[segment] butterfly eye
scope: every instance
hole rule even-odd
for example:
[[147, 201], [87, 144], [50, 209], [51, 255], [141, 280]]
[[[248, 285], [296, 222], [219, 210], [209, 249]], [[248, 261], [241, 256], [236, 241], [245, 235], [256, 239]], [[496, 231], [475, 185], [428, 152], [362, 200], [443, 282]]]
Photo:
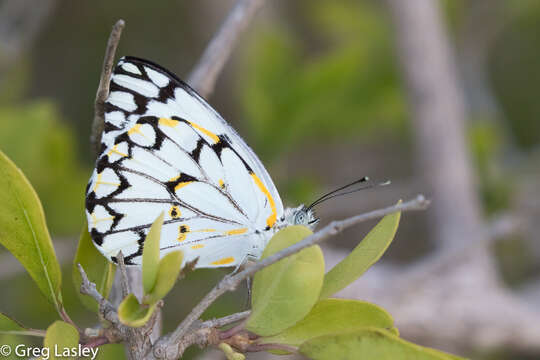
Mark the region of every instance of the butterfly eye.
[[295, 217], [295, 224], [305, 224], [306, 220], [306, 214], [303, 212], [299, 212]]

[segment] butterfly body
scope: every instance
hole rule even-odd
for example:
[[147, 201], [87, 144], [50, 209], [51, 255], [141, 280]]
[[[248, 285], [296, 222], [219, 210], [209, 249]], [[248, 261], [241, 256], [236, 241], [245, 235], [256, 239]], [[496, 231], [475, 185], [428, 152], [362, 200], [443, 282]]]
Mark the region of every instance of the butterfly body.
[[110, 93], [105, 105], [105, 127], [102, 137], [101, 150], [87, 188], [86, 208], [89, 230], [95, 245], [102, 254], [114, 262], [120, 249], [128, 265], [141, 264], [144, 240], [153, 221], [163, 212], [165, 217], [162, 229], [160, 247], [162, 256], [171, 251], [183, 250], [185, 262], [198, 259], [196, 267], [236, 266], [248, 259], [257, 260], [272, 235], [281, 228], [294, 224], [314, 225], [317, 221], [312, 212], [303, 206], [293, 209], [284, 209], [279, 195], [268, 173], [258, 158], [231, 126], [192, 89], [173, 74], [157, 65], [142, 59], [127, 57], [120, 60], [112, 75]]

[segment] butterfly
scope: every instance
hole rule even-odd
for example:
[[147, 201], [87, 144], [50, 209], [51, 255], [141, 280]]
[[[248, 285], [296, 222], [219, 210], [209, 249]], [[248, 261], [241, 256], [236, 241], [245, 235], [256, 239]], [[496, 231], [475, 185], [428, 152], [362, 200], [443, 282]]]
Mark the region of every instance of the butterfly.
[[110, 93], [105, 104], [104, 127], [99, 154], [86, 190], [86, 213], [89, 231], [96, 248], [113, 263], [120, 249], [127, 265], [141, 265], [145, 238], [154, 220], [163, 212], [165, 216], [161, 232], [160, 249], [161, 256], [176, 250], [183, 250], [185, 263], [197, 259], [195, 268], [205, 268], [237, 266], [250, 259], [257, 260], [272, 236], [280, 229], [290, 225], [304, 225], [313, 228], [318, 221], [311, 207], [284, 208], [278, 192], [267, 171], [257, 156], [232, 127], [194, 90], [168, 70], [149, 61], [133, 57], [123, 57], [114, 69], [110, 84]]

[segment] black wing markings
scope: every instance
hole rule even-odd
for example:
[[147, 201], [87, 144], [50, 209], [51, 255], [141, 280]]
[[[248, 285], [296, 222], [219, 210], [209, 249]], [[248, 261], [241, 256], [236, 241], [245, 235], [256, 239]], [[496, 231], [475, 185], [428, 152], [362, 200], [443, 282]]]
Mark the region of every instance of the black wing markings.
[[[167, 191], [171, 197], [172, 201], [176, 200], [182, 206], [200, 215], [208, 218], [214, 220], [221, 222], [234, 224], [239, 225], [244, 225], [233, 220], [220, 217], [208, 214], [184, 202], [176, 196], [176, 195], [166, 183], [164, 183], [157, 179], [145, 173], [139, 172], [139, 171], [119, 166], [117, 170], [128, 172], [145, 178], [151, 181], [164, 187]], [[209, 184], [211, 186], [215, 185]]]

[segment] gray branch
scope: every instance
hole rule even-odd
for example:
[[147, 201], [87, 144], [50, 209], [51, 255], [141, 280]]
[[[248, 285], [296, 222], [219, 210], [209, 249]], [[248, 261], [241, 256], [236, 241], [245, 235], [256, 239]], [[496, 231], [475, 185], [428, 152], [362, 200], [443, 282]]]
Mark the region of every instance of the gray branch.
[[80, 292], [81, 294], [90, 296], [99, 304], [100, 314], [104, 319], [110, 322], [115, 325], [121, 325], [115, 307], [97, 291], [96, 284], [90, 281], [81, 264], [77, 264], [78, 269], [80, 273], [82, 281], [81, 280]]
[[114, 60], [116, 52], [125, 23], [123, 20], [118, 20], [113, 27], [109, 37], [105, 53], [103, 65], [94, 106], [94, 118], [92, 124], [90, 139], [92, 148], [95, 154], [98, 154], [101, 140], [102, 133], [104, 128], [104, 108], [105, 102], [109, 94], [110, 80], [114, 64]]
[[204, 97], [208, 97], [213, 91], [217, 78], [230, 55], [240, 35], [251, 21], [255, 14], [262, 6], [265, 0], [238, 0], [226, 19], [205, 50], [199, 61], [190, 74], [187, 82]]

